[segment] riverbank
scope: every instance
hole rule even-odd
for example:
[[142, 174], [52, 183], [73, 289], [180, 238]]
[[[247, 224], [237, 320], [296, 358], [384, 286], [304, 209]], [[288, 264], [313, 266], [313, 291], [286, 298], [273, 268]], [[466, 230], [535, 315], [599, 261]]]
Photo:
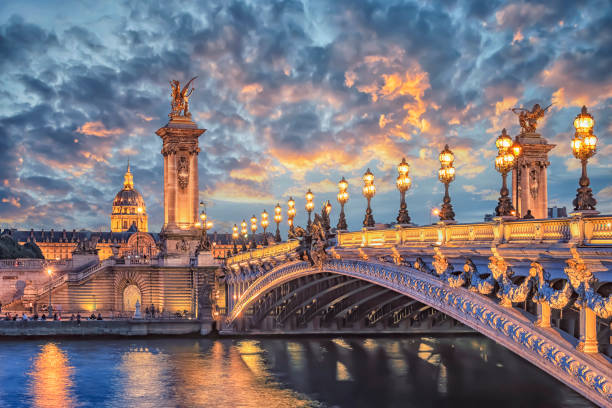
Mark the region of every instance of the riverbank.
[[169, 336], [192, 335], [209, 335], [213, 330], [213, 322], [194, 320], [143, 320], [128, 319], [124, 320], [105, 320], [59, 321], [0, 321], [0, 337], [35, 337], [68, 336], [139, 336], [160, 335]]
[[74, 336], [78, 337], [115, 336], [123, 337], [138, 336], [207, 336], [213, 334], [223, 337], [254, 337], [315, 336], [361, 335], [370, 336], [393, 335], [434, 335], [457, 334], [473, 334], [474, 330], [464, 326], [449, 328], [421, 328], [399, 329], [347, 329], [337, 330], [321, 328], [317, 329], [261, 331], [236, 332], [224, 330], [217, 332], [213, 322], [187, 319], [155, 320], [144, 320], [128, 319], [124, 320], [110, 320], [54, 321], [0, 321], [0, 338], [29, 337], [37, 337]]

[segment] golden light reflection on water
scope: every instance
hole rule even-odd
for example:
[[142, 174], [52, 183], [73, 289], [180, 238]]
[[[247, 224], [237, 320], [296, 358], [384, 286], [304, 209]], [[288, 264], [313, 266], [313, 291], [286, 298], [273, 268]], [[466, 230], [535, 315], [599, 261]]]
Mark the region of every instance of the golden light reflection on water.
[[121, 388], [120, 392], [116, 393], [114, 401], [110, 402], [110, 405], [118, 407], [141, 406], [155, 406], [162, 401], [166, 402], [169, 406], [171, 398], [168, 394], [168, 384], [172, 382], [167, 355], [160, 353], [153, 353], [147, 348], [133, 348], [122, 354], [118, 369], [120, 374], [117, 380]]
[[55, 343], [48, 343], [41, 347], [40, 353], [34, 359], [31, 371], [28, 373], [29, 377], [29, 392], [33, 399], [33, 406], [42, 408], [71, 407], [76, 406], [76, 402], [73, 398], [72, 391], [73, 384], [72, 380], [73, 368], [69, 365], [69, 361], [65, 353]]
[[274, 377], [268, 370], [264, 357], [264, 352], [260, 345], [259, 341], [247, 340], [231, 344], [214, 342], [208, 350], [202, 350], [198, 352], [184, 352], [174, 354], [171, 360], [176, 377], [174, 382], [176, 398], [186, 406], [193, 407], [207, 406], [226, 407], [307, 407], [319, 405], [316, 401], [312, 401], [294, 391], [283, 388], [274, 381]]

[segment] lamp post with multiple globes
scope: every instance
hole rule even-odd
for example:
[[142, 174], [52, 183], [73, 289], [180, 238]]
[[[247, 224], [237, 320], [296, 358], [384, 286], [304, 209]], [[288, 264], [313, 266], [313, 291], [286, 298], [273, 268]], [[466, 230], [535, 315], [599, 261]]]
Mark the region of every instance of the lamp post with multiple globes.
[[440, 220], [447, 223], [454, 222], [455, 213], [453, 211], [449, 194], [449, 184], [455, 179], [454, 155], [447, 144], [441, 152], [439, 156], [439, 160], [441, 164], [441, 168], [439, 170], [439, 180], [445, 185], [445, 193], [440, 212]]
[[349, 194], [347, 190], [348, 188], [348, 183], [343, 176], [341, 180], [338, 184], [339, 191], [337, 195], [337, 199], [341, 207], [338, 224], [336, 228], [340, 231], [345, 231], [348, 229], [345, 216], [344, 210], [344, 206], [349, 198]]
[[399, 225], [405, 225], [410, 224], [411, 220], [407, 210], [407, 207], [405, 199], [406, 192], [410, 189], [411, 185], [411, 179], [408, 174], [410, 169], [409, 164], [407, 163], [405, 158], [403, 158], [401, 163], [397, 166], [398, 172], [398, 176], [396, 180], [396, 184], [401, 196], [400, 205], [400, 209], [398, 215], [396, 219]]
[[251, 247], [252, 249], [256, 249], [255, 233], [258, 227], [257, 226], [257, 219], [254, 214], [250, 219], [251, 225], [252, 239], [251, 243]]
[[314, 202], [313, 204], [314, 195], [311, 191], [309, 188], [305, 196], [306, 200], [305, 208], [308, 214], [308, 220], [307, 227], [308, 225], [308, 230], [310, 230], [311, 224], [311, 213], [314, 208]]
[[275, 212], [274, 219], [276, 225], [275, 242], [279, 243], [282, 239], [281, 238], [280, 232], [279, 225], [282, 220], [282, 211], [281, 207], [279, 203], [276, 204], [274, 211]]
[[268, 242], [266, 234], [266, 230], [269, 224], [268, 215], [267, 211], [265, 210], [264, 209], [261, 215], [261, 225], [263, 229], [263, 246], [267, 246]]
[[574, 156], [581, 161], [582, 172], [576, 197], [573, 201], [574, 211], [581, 213], [586, 213], [593, 214], [598, 213], [595, 207], [597, 202], [593, 195], [590, 186], [590, 181], [587, 175], [587, 165], [588, 159], [596, 154], [597, 138], [593, 133], [594, 119], [587, 111], [586, 106], [583, 106], [580, 114], [577, 115], [574, 121], [574, 126], [576, 130], [575, 134], [571, 142], [572, 151]]
[[372, 215], [371, 202], [372, 197], [375, 195], [376, 189], [374, 183], [374, 176], [368, 167], [366, 172], [363, 176], [364, 186], [362, 191], [367, 200], [367, 207], [365, 217], [363, 222], [363, 226], [367, 228], [375, 227], [375, 222]]
[[239, 236], [238, 229], [237, 225], [235, 223], [234, 226], [232, 228], [233, 248], [233, 254], [237, 254], [237, 247], [236, 242]]
[[243, 220], [241, 223], [241, 234], [243, 239], [242, 240], [242, 251], [246, 251], [247, 249], [246, 244], [246, 240], [248, 236], [247, 233], [247, 223], [243, 218]]
[[294, 199], [291, 196], [288, 201], [288, 207], [287, 212], [288, 222], [289, 228], [288, 237], [291, 238], [294, 231], [294, 218], [296, 214], [295, 203]]
[[506, 217], [516, 217], [516, 212], [509, 197], [508, 198], [509, 192], [507, 186], [507, 174], [514, 166], [516, 159], [511, 148], [512, 144], [512, 139], [507, 135], [505, 127], [496, 140], [496, 146], [498, 149], [498, 154], [495, 159], [495, 166], [498, 172], [500, 172], [502, 176], [502, 186], [500, 192], [500, 197], [495, 211], [497, 216]]

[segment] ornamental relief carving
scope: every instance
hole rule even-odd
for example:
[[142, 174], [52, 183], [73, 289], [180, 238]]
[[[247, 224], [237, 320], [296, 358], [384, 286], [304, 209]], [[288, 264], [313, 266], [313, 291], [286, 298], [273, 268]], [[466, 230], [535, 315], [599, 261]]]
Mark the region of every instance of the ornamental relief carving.
[[180, 188], [184, 189], [188, 186], [189, 180], [189, 162], [187, 158], [183, 156], [178, 157], [177, 169], [177, 173], [178, 183]]

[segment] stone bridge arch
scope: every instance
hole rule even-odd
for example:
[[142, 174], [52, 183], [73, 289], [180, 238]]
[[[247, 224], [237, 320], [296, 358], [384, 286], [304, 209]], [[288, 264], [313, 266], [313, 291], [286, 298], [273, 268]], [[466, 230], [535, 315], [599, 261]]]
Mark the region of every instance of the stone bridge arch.
[[226, 320], [226, 324], [231, 325], [261, 296], [274, 287], [298, 278], [322, 272], [344, 275], [367, 281], [410, 297], [439, 311], [455, 319], [488, 337], [519, 355], [593, 401], [604, 406], [612, 403], [612, 380], [609, 369], [610, 363], [601, 356], [582, 353], [576, 350], [576, 342], [562, 337], [555, 329], [535, 327], [532, 318], [512, 308], [506, 308], [490, 299], [462, 287], [454, 288], [430, 275], [410, 267], [371, 261], [349, 260], [333, 260], [324, 264], [322, 268], [315, 268], [306, 262], [296, 261], [281, 265], [267, 272], [254, 281], [237, 300]]

